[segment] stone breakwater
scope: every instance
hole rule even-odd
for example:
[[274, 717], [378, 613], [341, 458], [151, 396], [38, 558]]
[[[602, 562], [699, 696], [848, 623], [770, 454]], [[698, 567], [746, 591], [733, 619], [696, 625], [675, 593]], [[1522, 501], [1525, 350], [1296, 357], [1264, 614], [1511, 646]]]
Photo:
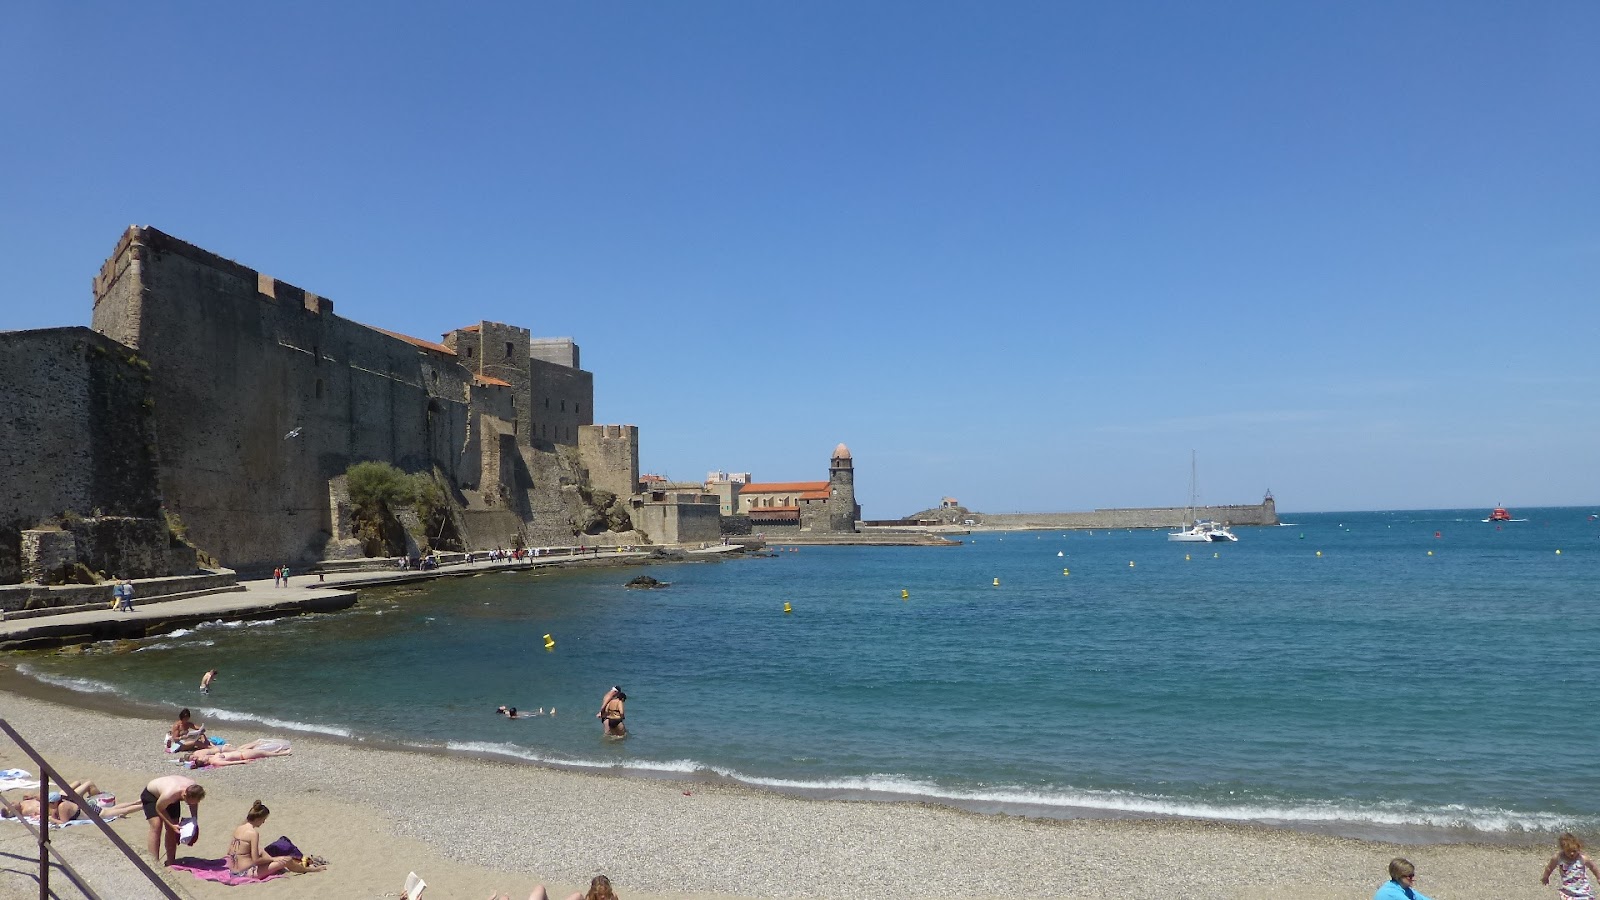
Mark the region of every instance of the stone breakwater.
[[[1190, 510], [1186, 507], [1103, 509], [1085, 512], [1038, 513], [969, 514], [974, 527], [1017, 530], [1051, 529], [1171, 528], [1190, 524]], [[1195, 518], [1220, 522], [1233, 526], [1268, 526], [1280, 524], [1271, 499], [1261, 504], [1196, 507], [1193, 512]]]

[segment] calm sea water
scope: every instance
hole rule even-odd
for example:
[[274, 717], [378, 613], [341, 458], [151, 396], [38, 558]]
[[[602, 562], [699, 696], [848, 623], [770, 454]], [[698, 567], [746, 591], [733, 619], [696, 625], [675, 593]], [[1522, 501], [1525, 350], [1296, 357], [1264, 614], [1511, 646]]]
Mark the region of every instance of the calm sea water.
[[[986, 810], [1052, 815], [1169, 814], [1381, 834], [1387, 829], [1469, 836], [1600, 828], [1600, 720], [1593, 707], [1600, 681], [1600, 524], [1589, 509], [1516, 510], [1529, 520], [1495, 527], [1480, 510], [1286, 515], [1294, 526], [1241, 529], [1237, 545], [1173, 544], [1154, 531], [982, 533], [956, 548], [809, 548], [775, 557], [649, 568], [671, 588], [646, 592], [621, 587], [637, 570], [494, 575], [364, 593], [360, 608], [344, 614], [200, 627], [137, 643], [137, 651], [26, 655], [22, 671], [63, 686], [194, 708], [220, 734], [234, 720], [573, 765], [694, 774], [827, 795], [928, 799]], [[593, 713], [611, 683], [629, 692], [627, 741], [603, 740]], [[558, 709], [559, 715], [510, 722], [492, 713], [498, 704]], [[222, 669], [211, 697], [196, 692], [201, 672]]]

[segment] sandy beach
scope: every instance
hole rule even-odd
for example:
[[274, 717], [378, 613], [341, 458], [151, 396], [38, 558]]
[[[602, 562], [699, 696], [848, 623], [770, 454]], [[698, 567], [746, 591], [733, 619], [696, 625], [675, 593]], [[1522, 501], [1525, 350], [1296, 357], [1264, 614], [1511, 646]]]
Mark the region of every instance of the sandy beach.
[[[290, 836], [303, 850], [329, 858], [332, 869], [235, 889], [168, 872], [179, 893], [197, 898], [248, 895], [279, 898], [397, 897], [408, 871], [416, 871], [429, 882], [426, 898], [483, 898], [501, 890], [520, 900], [540, 881], [564, 892], [582, 888], [595, 873], [606, 873], [624, 898], [997, 897], [1370, 898], [1391, 856], [1407, 855], [1422, 874], [1417, 887], [1438, 900], [1549, 898], [1537, 880], [1548, 849], [1467, 845], [1402, 846], [1265, 828], [1189, 821], [1037, 820], [981, 815], [929, 805], [808, 800], [735, 787], [589, 774], [456, 756], [378, 749], [298, 734], [280, 735], [229, 726], [215, 729], [236, 742], [270, 736], [291, 737], [295, 755], [194, 773], [209, 793], [201, 808], [202, 837], [189, 853], [198, 858], [221, 858], [233, 829], [257, 797], [274, 810], [262, 834]], [[158, 746], [168, 722], [142, 715], [84, 709], [7, 692], [2, 715], [70, 778], [89, 777], [124, 801], [133, 800], [150, 777], [179, 771]], [[53, 841], [105, 897], [156, 896], [93, 827], [81, 826], [54, 831]], [[0, 825], [0, 897], [37, 897], [36, 847], [20, 825]], [[131, 846], [145, 847], [146, 824], [135, 815], [112, 826]], [[37, 770], [8, 741], [0, 765]], [[53, 884], [60, 896], [77, 896], [59, 872]]]

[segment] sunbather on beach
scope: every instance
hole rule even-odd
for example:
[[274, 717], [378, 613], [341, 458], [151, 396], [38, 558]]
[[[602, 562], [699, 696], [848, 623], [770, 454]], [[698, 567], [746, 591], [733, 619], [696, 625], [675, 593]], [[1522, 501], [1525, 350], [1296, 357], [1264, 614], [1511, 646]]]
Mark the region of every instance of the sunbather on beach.
[[[608, 877], [600, 874], [593, 879], [587, 892], [576, 892], [570, 895], [566, 900], [620, 900], [612, 890]], [[548, 893], [542, 884], [535, 887], [528, 900], [548, 900]], [[490, 900], [510, 900], [509, 895], [503, 894], [491, 895]]]
[[276, 739], [261, 739], [236, 747], [227, 744], [222, 747], [211, 747], [184, 754], [181, 758], [190, 768], [215, 767], [240, 764], [269, 757], [291, 755], [292, 750], [288, 742]]
[[[45, 804], [50, 822], [54, 824], [65, 824], [79, 819], [83, 809], [59, 791], [51, 790], [47, 795]], [[22, 816], [28, 818], [39, 818], [41, 808], [37, 793], [31, 793], [23, 796], [17, 805]], [[104, 817], [128, 815], [142, 806], [136, 802], [100, 809], [100, 815]], [[92, 781], [82, 780], [70, 784], [72, 791], [87, 799], [101, 792]], [[10, 812], [0, 808], [0, 818], [12, 818]]]
[[259, 827], [269, 818], [270, 810], [257, 799], [248, 812], [244, 823], [237, 827], [233, 835], [226, 858], [229, 873], [237, 877], [264, 878], [283, 871], [298, 873], [322, 871], [327, 867], [321, 864], [308, 864], [303, 860], [292, 857], [273, 857], [261, 851]]
[[205, 789], [188, 778], [176, 775], [158, 777], [150, 782], [140, 795], [141, 807], [150, 826], [149, 831], [148, 849], [153, 859], [162, 862], [158, 852], [164, 840], [166, 855], [163, 865], [171, 865], [174, 860], [181, 827], [180, 816], [180, 802], [187, 802], [195, 830], [189, 840], [191, 846], [199, 839], [198, 804], [205, 796]]

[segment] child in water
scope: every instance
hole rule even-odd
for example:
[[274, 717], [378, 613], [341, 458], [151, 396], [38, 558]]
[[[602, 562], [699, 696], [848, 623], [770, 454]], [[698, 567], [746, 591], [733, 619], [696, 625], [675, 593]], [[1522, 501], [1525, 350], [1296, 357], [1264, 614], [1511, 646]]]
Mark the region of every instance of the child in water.
[[[1548, 885], [1552, 873], [1559, 869], [1560, 877], [1558, 889], [1560, 897], [1564, 900], [1596, 900], [1595, 882], [1600, 880], [1600, 872], [1582, 851], [1582, 844], [1576, 836], [1569, 832], [1559, 836], [1559, 852], [1551, 858], [1542, 875], [1542, 883]], [[1594, 879], [1589, 878], [1592, 872]]]

